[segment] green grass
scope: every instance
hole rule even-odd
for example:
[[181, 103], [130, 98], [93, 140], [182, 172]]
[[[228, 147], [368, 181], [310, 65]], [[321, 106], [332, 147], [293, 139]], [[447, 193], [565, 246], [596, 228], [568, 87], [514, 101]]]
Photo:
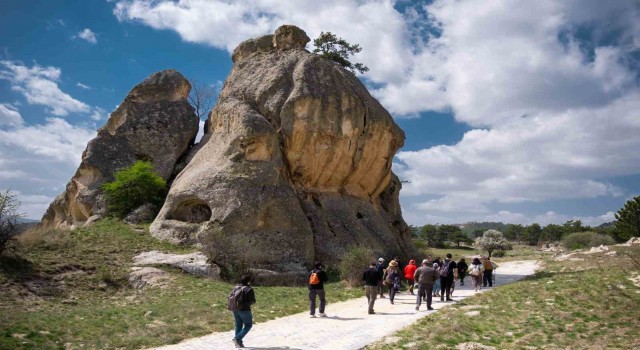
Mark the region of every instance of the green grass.
[[[600, 254], [584, 255], [582, 261], [554, 261], [547, 258], [543, 269], [535, 275], [516, 283], [499, 287], [488, 292], [476, 295], [421, 320], [416, 324], [395, 334], [399, 338], [375, 343], [366, 349], [452, 349], [461, 343], [474, 342], [502, 349], [521, 349], [534, 348], [557, 349], [638, 349], [640, 345], [640, 290], [627, 278], [634, 265], [623, 254], [631, 252], [640, 256], [640, 247], [630, 248], [615, 247], [619, 252], [616, 257]], [[476, 316], [465, 315], [472, 310], [481, 312]]]
[[[159, 241], [150, 236], [146, 226], [136, 228], [111, 220], [105, 220], [89, 228], [66, 232], [52, 232], [50, 236], [27, 240], [18, 253], [19, 257], [1, 257], [0, 270], [0, 349], [131, 349], [168, 344], [217, 331], [232, 330], [232, 317], [226, 306], [226, 298], [232, 286], [227, 283], [189, 275], [173, 268], [162, 268], [171, 273], [173, 279], [167, 288], [132, 289], [128, 286], [127, 279], [133, 256], [143, 251], [156, 250], [181, 253], [190, 252], [190, 249]], [[254, 308], [254, 318], [257, 323], [306, 310], [308, 306], [306, 287], [255, 287], [258, 302]], [[329, 303], [361, 296], [360, 289], [347, 289], [339, 283], [329, 283], [326, 287]]]

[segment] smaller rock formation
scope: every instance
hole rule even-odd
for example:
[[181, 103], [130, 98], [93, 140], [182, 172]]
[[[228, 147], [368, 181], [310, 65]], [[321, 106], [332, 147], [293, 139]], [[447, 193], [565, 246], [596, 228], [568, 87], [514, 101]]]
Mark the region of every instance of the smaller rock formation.
[[68, 184], [65, 191], [53, 201], [42, 219], [42, 227], [68, 227], [84, 223], [91, 217], [103, 216], [106, 211], [101, 189], [101, 185], [114, 179], [114, 173], [123, 168], [130, 166], [137, 160], [151, 161], [156, 172], [166, 180], [171, 177], [177, 160], [193, 145], [198, 129], [199, 122], [193, 107], [186, 101], [192, 85], [176, 70], [165, 70], [152, 75], [134, 88], [110, 116], [105, 126], [98, 130], [97, 136], [89, 142], [83, 154], [81, 163], [76, 173]]
[[133, 260], [134, 265], [138, 266], [161, 265], [167, 265], [179, 268], [188, 273], [205, 277], [215, 278], [219, 278], [219, 271], [218, 267], [208, 263], [205, 255], [201, 253], [181, 254], [174, 254], [162, 253], [158, 251], [150, 251], [141, 253], [134, 257]]
[[167, 286], [170, 282], [172, 278], [169, 273], [157, 268], [151, 267], [132, 267], [128, 279], [129, 284], [136, 289], [142, 289], [146, 287], [158, 287], [162, 288]]

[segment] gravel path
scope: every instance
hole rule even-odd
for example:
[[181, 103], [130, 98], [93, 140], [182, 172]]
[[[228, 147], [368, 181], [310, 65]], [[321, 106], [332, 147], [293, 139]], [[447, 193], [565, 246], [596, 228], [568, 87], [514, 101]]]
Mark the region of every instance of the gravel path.
[[[396, 295], [395, 305], [391, 305], [388, 299], [377, 299], [375, 308], [376, 315], [367, 315], [367, 303], [365, 297], [338, 303], [330, 303], [332, 295], [327, 295], [328, 303], [326, 311], [328, 318], [309, 318], [308, 312], [297, 314], [254, 325], [244, 341], [248, 349], [278, 350], [311, 349], [360, 349], [365, 346], [412, 324], [421, 318], [474, 294], [471, 284], [471, 278], [467, 277], [464, 287], [457, 283], [452, 302], [440, 302], [439, 298], [435, 298], [432, 306], [436, 309], [428, 312], [423, 302], [420, 311], [415, 312], [415, 297], [404, 292]], [[231, 341], [234, 336], [233, 331], [210, 334], [206, 336], [190, 339], [177, 344], [156, 348], [164, 350], [186, 350], [235, 349]], [[534, 273], [538, 266], [537, 261], [515, 261], [501, 263], [496, 272], [496, 286], [515, 281]], [[260, 295], [258, 287], [256, 293], [259, 308]], [[481, 292], [490, 289], [485, 287]]]

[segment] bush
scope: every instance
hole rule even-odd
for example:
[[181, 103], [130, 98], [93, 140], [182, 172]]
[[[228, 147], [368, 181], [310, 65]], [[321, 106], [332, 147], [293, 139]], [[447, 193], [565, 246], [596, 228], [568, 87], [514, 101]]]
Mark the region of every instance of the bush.
[[587, 231], [585, 232], [580, 232], [572, 233], [566, 236], [563, 240], [563, 244], [566, 248], [571, 250], [595, 247], [602, 245], [610, 245], [616, 243], [612, 237], [596, 233], [596, 232]]
[[[199, 240], [203, 247], [203, 252], [207, 257], [211, 263], [216, 264], [220, 269], [220, 277], [224, 280], [237, 283], [243, 274], [252, 274], [251, 269], [255, 267], [259, 261], [264, 259], [267, 252], [261, 252], [255, 245], [250, 243], [246, 237], [232, 236], [226, 233], [219, 227], [214, 227], [199, 235]], [[252, 278], [254, 285], [256, 281]]]
[[44, 229], [36, 227], [28, 230], [18, 236], [17, 238], [22, 246], [28, 249], [38, 247], [49, 250], [54, 250], [66, 247], [71, 243], [70, 234], [70, 230], [56, 229]]
[[119, 218], [123, 218], [133, 210], [145, 204], [149, 203], [153, 204], [157, 208], [161, 207], [165, 198], [167, 185], [165, 180], [153, 171], [152, 163], [145, 161], [136, 161], [131, 167], [123, 169], [115, 173], [115, 179], [113, 182], [105, 183], [102, 187], [106, 200], [109, 214], [113, 215]]
[[375, 258], [374, 252], [368, 248], [360, 246], [356, 246], [350, 248], [342, 257], [339, 268], [342, 280], [345, 280], [348, 286], [353, 287], [363, 286], [362, 276], [363, 272]]
[[24, 214], [17, 212], [21, 204], [16, 197], [16, 195], [9, 190], [7, 190], [0, 194], [0, 254], [2, 254], [6, 248], [10, 248], [16, 243], [15, 236], [18, 232], [17, 228], [19, 219], [23, 217]]
[[505, 257], [506, 253], [504, 250], [498, 250], [494, 252], [493, 252], [492, 256], [495, 257]]

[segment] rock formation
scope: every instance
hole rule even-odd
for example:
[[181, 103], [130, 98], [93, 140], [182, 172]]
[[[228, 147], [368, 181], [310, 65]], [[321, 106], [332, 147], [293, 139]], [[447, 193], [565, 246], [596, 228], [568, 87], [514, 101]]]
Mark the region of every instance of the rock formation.
[[66, 191], [60, 195], [53, 201], [42, 219], [42, 226], [47, 227], [67, 227], [77, 225], [97, 216], [105, 215], [105, 206], [100, 187], [105, 182], [112, 181], [115, 172], [131, 165], [137, 160], [148, 160], [152, 162], [155, 170], [165, 179], [170, 179], [176, 162], [193, 144], [198, 128], [198, 119], [187, 101], [191, 86], [183, 76], [174, 70], [167, 70], [153, 74], [133, 89], [119, 106], [111, 115], [105, 126], [98, 130], [97, 137], [90, 141], [82, 156], [82, 160], [78, 170], [66, 187]]
[[233, 52], [234, 65], [208, 121], [202, 143], [189, 154], [189, 163], [174, 180], [165, 203], [150, 230], [155, 237], [182, 243], [192, 243], [216, 230], [221, 230], [227, 242], [241, 245], [241, 250], [251, 257], [253, 266], [266, 270], [302, 274], [314, 259], [335, 264], [349, 246], [364, 245], [380, 252], [402, 254], [412, 251], [410, 232], [401, 215], [398, 197], [401, 184], [391, 170], [393, 155], [404, 143], [404, 134], [386, 110], [374, 99], [356, 76], [334, 63], [304, 50], [309, 38], [296, 26], [282, 26], [273, 34], [243, 42]]

